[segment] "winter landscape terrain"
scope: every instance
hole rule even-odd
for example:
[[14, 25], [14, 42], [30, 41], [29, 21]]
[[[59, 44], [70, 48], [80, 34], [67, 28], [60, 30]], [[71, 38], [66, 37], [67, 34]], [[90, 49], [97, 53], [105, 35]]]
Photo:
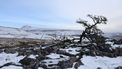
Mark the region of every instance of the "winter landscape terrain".
[[[78, 37], [82, 31], [76, 30], [62, 30], [48, 29], [34, 28], [30, 26], [24, 26], [21, 28], [16, 28], [6, 27], [0, 26], [0, 69], [122, 69], [122, 40], [118, 41], [122, 38], [121, 35], [122, 34], [109, 34], [109, 39], [106, 39], [106, 44], [108, 45], [105, 50], [97, 51], [93, 51], [95, 50], [94, 48], [84, 47], [79, 47], [81, 46], [76, 43], [76, 44], [74, 43], [78, 41], [73, 41], [73, 43], [67, 40], [68, 39], [78, 38]], [[83, 54], [84, 53], [81, 59], [77, 60], [78, 57], [80, 57], [79, 54], [81, 54], [81, 50]], [[116, 41], [111, 39], [113, 36], [115, 40], [116, 38]]]
[[122, 69], [122, 29], [121, 31], [122, 25], [122, 0], [0, 0], [0, 69]]

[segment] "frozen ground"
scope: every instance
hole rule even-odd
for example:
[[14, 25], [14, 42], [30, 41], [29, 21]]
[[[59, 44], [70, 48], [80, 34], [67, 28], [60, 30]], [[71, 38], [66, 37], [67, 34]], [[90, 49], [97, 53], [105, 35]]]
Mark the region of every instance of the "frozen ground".
[[97, 69], [99, 67], [102, 69], [115, 69], [115, 67], [122, 66], [122, 57], [111, 58], [107, 57], [102, 57], [98, 56], [94, 57], [88, 56], [83, 56], [84, 57], [80, 60], [85, 64], [83, 65], [82, 65], [77, 69]]
[[[98, 56], [94, 57], [90, 56], [85, 56], [85, 54], [81, 60], [82, 61], [84, 65], [82, 65], [77, 69], [97, 69], [99, 67], [103, 69], [114, 69], [115, 67], [122, 66], [122, 57], [111, 58], [107, 57], [102, 57]], [[20, 65], [22, 65], [18, 63], [19, 61], [25, 57], [26, 56], [18, 56], [17, 57], [18, 53], [12, 54], [8, 54], [3, 52], [1, 53], [0, 54], [0, 66], [5, 64], [9, 62], [12, 62]], [[64, 58], [60, 58], [61, 54], [52, 53], [49, 55], [46, 56], [52, 59], [43, 60], [42, 62], [45, 62], [43, 61], [47, 62], [47, 65], [50, 64], [50, 63], [53, 59], [52, 65], [53, 64], [55, 63], [56, 65], [59, 61], [66, 60], [70, 57], [64, 56]], [[6, 66], [1, 69], [22, 69], [22, 67], [14, 66], [10, 65], [12, 66]], [[71, 48], [73, 49], [69, 48], [69, 49], [65, 49], [67, 52], [69, 50], [73, 52], [69, 52], [73, 54], [77, 53], [77, 50], [79, 49], [75, 48]], [[35, 58], [36, 55], [31, 55], [28, 57], [32, 58]], [[67, 68], [70, 69], [76, 69], [74, 67], [72, 68]], [[38, 68], [41, 69], [43, 68]]]

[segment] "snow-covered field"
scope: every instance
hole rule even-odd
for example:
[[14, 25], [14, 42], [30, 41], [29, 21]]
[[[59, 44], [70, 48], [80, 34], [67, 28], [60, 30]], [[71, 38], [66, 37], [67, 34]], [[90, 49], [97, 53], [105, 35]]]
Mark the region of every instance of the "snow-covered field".
[[94, 57], [88, 56], [82, 56], [84, 57], [80, 60], [85, 64], [83, 65], [82, 65], [78, 68], [81, 69], [97, 69], [99, 67], [102, 69], [115, 69], [115, 67], [122, 66], [122, 57], [111, 58], [107, 57], [102, 57], [98, 56]]
[[[81, 61], [84, 65], [79, 65], [81, 66], [77, 68], [80, 69], [95, 69], [99, 68], [104, 69], [114, 69], [119, 66], [122, 66], [122, 58], [121, 56], [110, 58], [111, 57], [102, 56], [104, 57], [100, 56], [89, 56], [83, 55], [83, 58], [80, 59]], [[18, 56], [18, 53], [14, 53], [14, 54], [2, 52], [1, 54], [0, 52], [0, 66], [1, 66], [7, 63], [12, 63], [10, 62], [20, 65], [22, 65], [18, 62], [21, 60], [26, 56]], [[50, 59], [45, 59], [40, 62], [41, 63], [43, 63], [47, 66], [53, 64], [57, 64], [61, 61], [64, 61], [69, 60], [70, 57], [68, 56], [63, 55], [64, 54], [51, 53], [48, 55], [45, 56], [49, 58]], [[61, 50], [74, 55], [79, 53], [80, 48], [78, 47], [76, 47], [72, 48], [74, 47], [71, 47], [67, 48], [59, 49]], [[3, 69], [24, 69], [20, 66], [16, 66], [10, 65], [11, 66], [7, 66], [0, 68]], [[39, 55], [34, 55], [33, 54], [28, 57], [31, 58], [35, 59], [37, 58], [35, 57]], [[74, 66], [71, 68], [66, 68], [69, 69], [75, 69]], [[38, 69], [44, 69], [40, 67], [39, 67]], [[113, 43], [107, 42], [111, 44]], [[75, 65], [75, 64], [76, 63], [72, 64]], [[62, 59], [61, 57], [62, 56]]]
[[[80, 30], [69, 30], [55, 29], [38, 28], [29, 26], [23, 26], [22, 28], [18, 28], [8, 27], [0, 26], [0, 37], [5, 38], [26, 38], [41, 39], [47, 39], [54, 38], [54, 35], [58, 36], [77, 35], [81, 34], [82, 31]], [[112, 37], [119, 39], [117, 38], [121, 39], [122, 37], [120, 32], [120, 34], [116, 33], [105, 33], [107, 34], [103, 34], [107, 37], [114, 38]], [[53, 34], [53, 38], [52, 36]]]
[[45, 34], [46, 35], [41, 34], [37, 35], [33, 33], [24, 31], [24, 30], [18, 28], [4, 27], [0, 26], [0, 37], [5, 38], [28, 38], [41, 39], [43, 35], [43, 38], [47, 38], [49, 37]]
[[[1, 66], [7, 63], [12, 62], [18, 64], [20, 64], [18, 62], [25, 57], [23, 56], [17, 56], [18, 54], [17, 53], [13, 54], [7, 54], [3, 52], [4, 53], [0, 53], [0, 66]], [[3, 69], [22, 69], [22, 67], [10, 66], [6, 67], [1, 68]]]
[[[5, 38], [26, 38], [41, 39], [49, 39], [54, 37], [57, 38], [57, 36], [70, 35], [72, 35], [80, 33], [79, 31], [69, 30], [49, 30], [45, 29], [31, 28], [29, 27], [28, 29], [28, 25], [26, 28], [26, 26], [21, 28], [17, 28], [7, 27], [0, 26], [0, 37]], [[55, 36], [50, 36], [52, 35], [57, 35]]]
[[[94, 57], [90, 56], [85, 56], [85, 54], [81, 60], [82, 61], [84, 65], [82, 65], [77, 69], [97, 69], [99, 67], [103, 69], [114, 69], [115, 67], [122, 66], [122, 57], [111, 58], [107, 57], [102, 57], [98, 56]], [[0, 66], [6, 64], [4, 63], [12, 62], [18, 64], [20, 64], [17, 62], [20, 62], [18, 61], [22, 59], [26, 56], [17, 56], [18, 54], [17, 53], [13, 54], [7, 54], [3, 52], [4, 53], [0, 53]], [[18, 66], [14, 66], [10, 65], [12, 66], [8, 66], [1, 68], [4, 69], [21, 69], [23, 68]], [[47, 55], [47, 57], [52, 58], [54, 59], [59, 58], [60, 55], [58, 54], [52, 53], [49, 55]], [[59, 60], [63, 60], [64, 59], [60, 59], [56, 60], [53, 61], [57, 61], [54, 63], [58, 63]], [[33, 58], [35, 56], [30, 56], [30, 58]], [[51, 60], [43, 60], [48, 62]], [[74, 68], [67, 68], [70, 69], [76, 69]], [[69, 58], [67, 57], [66, 57], [67, 59]], [[41, 69], [43, 68], [38, 68]]]

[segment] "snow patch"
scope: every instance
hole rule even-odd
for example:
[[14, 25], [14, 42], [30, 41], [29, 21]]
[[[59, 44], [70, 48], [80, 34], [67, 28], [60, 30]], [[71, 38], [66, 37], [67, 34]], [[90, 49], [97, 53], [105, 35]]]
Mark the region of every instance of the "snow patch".
[[59, 49], [65, 51], [66, 51], [66, 52], [74, 55], [78, 54], [81, 49], [80, 47], [73, 48], [69, 47], [71, 48], [63, 49]]
[[18, 64], [20, 64], [18, 62], [25, 57], [23, 56], [18, 56], [17, 57], [18, 53], [12, 54], [7, 54], [3, 52], [4, 53], [0, 53], [0, 66], [1, 66], [7, 63], [12, 62]]
[[2, 69], [24, 69], [21, 67], [14, 66], [10, 65], [12, 66], [3, 67]]
[[122, 66], [122, 59], [121, 61], [122, 57], [113, 58], [105, 57], [96, 56], [98, 57], [84, 56], [82, 56], [84, 57], [80, 60], [85, 64], [83, 65], [82, 65], [77, 69], [97, 69], [99, 67], [103, 69], [113, 69], [118, 66]]
[[53, 59], [60, 58], [60, 55], [58, 54], [52, 53], [49, 55], [46, 56]]

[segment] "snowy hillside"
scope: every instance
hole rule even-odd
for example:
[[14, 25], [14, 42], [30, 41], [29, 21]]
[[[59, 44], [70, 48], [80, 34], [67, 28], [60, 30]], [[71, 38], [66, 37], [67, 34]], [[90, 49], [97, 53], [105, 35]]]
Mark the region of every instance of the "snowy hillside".
[[61, 30], [57, 29], [59, 30], [55, 29], [48, 29], [44, 28], [46, 29], [42, 28], [40, 28], [32, 27], [27, 25], [25, 26], [21, 27], [23, 28], [18, 28], [6, 27], [0, 26], [0, 37], [7, 38], [28, 38], [41, 39], [45, 39], [54, 38], [53, 35], [61, 36], [68, 35], [75, 35], [80, 33], [82, 31], [76, 30]]
[[43, 36], [41, 34], [39, 35], [34, 34], [29, 32], [27, 32], [23, 30], [18, 28], [4, 27], [0, 26], [0, 37], [7, 38], [32, 38], [39, 39]]
[[51, 34], [64, 35], [73, 35], [80, 34], [81, 31], [79, 30], [73, 30], [63, 29], [59, 29], [45, 28], [41, 28], [33, 27], [28, 25], [24, 25], [26, 26], [21, 27], [21, 29], [26, 31], [29, 32], [37, 34]]
[[39, 31], [39, 28], [34, 27], [27, 25], [22, 26], [20, 29], [25, 30], [33, 30], [38, 29]]
[[[53, 37], [54, 35], [61, 36], [66, 36], [73, 35], [77, 35], [81, 34], [82, 31], [78, 30], [73, 30], [59, 29], [55, 29], [41, 28], [34, 27], [26, 25], [20, 28], [18, 28], [6, 27], [0, 26], [0, 37], [7, 38], [29, 38], [40, 39], [44, 39], [55, 38]], [[103, 35], [110, 38], [121, 39], [122, 38], [121, 34], [113, 33], [106, 33]]]

